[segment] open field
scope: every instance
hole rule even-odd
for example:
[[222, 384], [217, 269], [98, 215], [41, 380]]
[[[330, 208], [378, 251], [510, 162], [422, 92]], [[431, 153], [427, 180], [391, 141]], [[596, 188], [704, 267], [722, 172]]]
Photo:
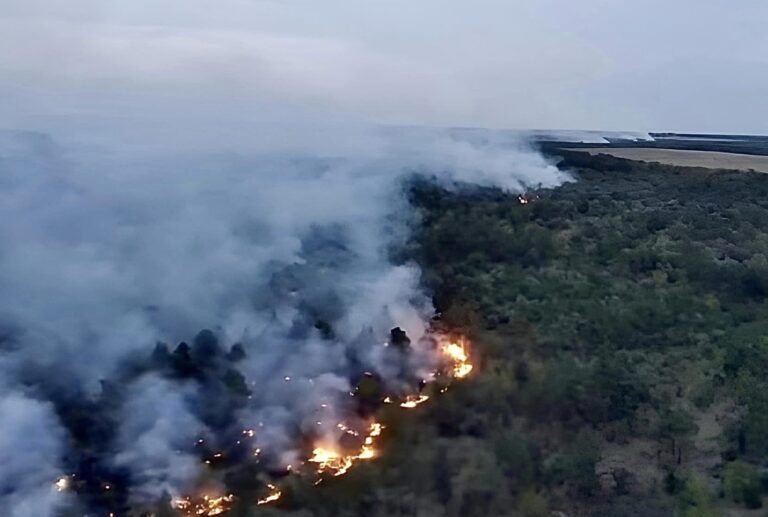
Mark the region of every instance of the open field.
[[720, 152], [685, 150], [676, 150], [652, 148], [605, 148], [573, 148], [568, 150], [588, 152], [592, 155], [605, 154], [619, 158], [650, 162], [657, 162], [676, 166], [697, 167], [716, 169], [751, 170], [768, 173], [768, 156], [762, 156]]

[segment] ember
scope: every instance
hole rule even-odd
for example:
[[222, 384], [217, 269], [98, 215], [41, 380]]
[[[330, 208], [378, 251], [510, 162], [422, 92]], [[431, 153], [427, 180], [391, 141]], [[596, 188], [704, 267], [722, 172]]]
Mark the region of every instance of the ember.
[[414, 408], [423, 403], [427, 401], [430, 397], [426, 395], [421, 395], [417, 396], [410, 396], [406, 397], [404, 401], [400, 405], [400, 407], [410, 409]]
[[174, 503], [175, 508], [181, 512], [186, 517], [201, 516], [206, 517], [210, 517], [223, 514], [229, 510], [235, 495], [229, 494], [224, 496], [214, 497], [207, 495], [197, 498], [193, 498], [187, 497], [175, 500]]
[[261, 499], [257, 500], [257, 505], [261, 505], [266, 504], [273, 502], [277, 500], [282, 496], [282, 492], [279, 488], [272, 484], [268, 484], [267, 487], [270, 491], [268, 495]]
[[[324, 475], [341, 476], [347, 473], [357, 461], [374, 459], [379, 455], [375, 447], [376, 439], [381, 435], [384, 427], [380, 422], [372, 421], [367, 428], [339, 421], [335, 426], [346, 439], [358, 444], [357, 448], [348, 444], [344, 445], [336, 438], [325, 437], [318, 441], [304, 462], [314, 464], [314, 473], [319, 476], [315, 484], [321, 483]], [[390, 394], [379, 400], [386, 404], [397, 402], [400, 408], [411, 409], [429, 401], [435, 393], [445, 393], [449, 387], [445, 383], [430, 391], [428, 386], [441, 378], [463, 379], [471, 373], [474, 367], [470, 361], [469, 343], [464, 339], [442, 335], [437, 335], [437, 350], [440, 355], [440, 367], [430, 374], [417, 386], [420, 393], [398, 396]], [[206, 496], [177, 499], [173, 505], [186, 517], [200, 516], [209, 517], [226, 513], [230, 510], [234, 495], [217, 497]], [[255, 502], [258, 506], [272, 503], [280, 499], [283, 493], [280, 487], [274, 484], [267, 484], [267, 494]], [[307, 472], [301, 467], [294, 468], [290, 464], [286, 469], [286, 474], [302, 475]], [[242, 435], [249, 438], [254, 437], [256, 433], [250, 429], [244, 429]], [[262, 451], [259, 447], [253, 450], [253, 456], [258, 457]], [[319, 406], [324, 410], [328, 410], [328, 404], [324, 402]], [[213, 453], [214, 458], [222, 457], [222, 453]], [[350, 396], [360, 396], [355, 392], [351, 392]], [[323, 425], [324, 421], [317, 421], [317, 425]], [[263, 423], [259, 422], [259, 427], [264, 427]], [[372, 378], [373, 373], [367, 375]]]

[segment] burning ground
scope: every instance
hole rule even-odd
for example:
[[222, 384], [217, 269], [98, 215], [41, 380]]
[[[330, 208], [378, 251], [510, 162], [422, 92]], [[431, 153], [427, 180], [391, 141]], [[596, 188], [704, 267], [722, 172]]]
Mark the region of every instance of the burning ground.
[[2, 388], [0, 457], [8, 467], [0, 476], [0, 501], [13, 517], [60, 515], [218, 514], [231, 507], [235, 513], [289, 499], [292, 482], [321, 483], [377, 456], [377, 440], [387, 438], [386, 414], [393, 408], [402, 413], [441, 395], [452, 380], [472, 373], [470, 345], [436, 319], [430, 298], [422, 289], [420, 267], [400, 257], [416, 219], [406, 192], [415, 176], [456, 189], [474, 182], [519, 192], [527, 184], [555, 185], [565, 176], [538, 156], [509, 142], [461, 138], [445, 133], [403, 135], [375, 132], [366, 139], [338, 137], [345, 145], [287, 151], [178, 153], [170, 157], [58, 143], [44, 134], [3, 133], [0, 166], [0, 238], [13, 245], [0, 253], [0, 309]]

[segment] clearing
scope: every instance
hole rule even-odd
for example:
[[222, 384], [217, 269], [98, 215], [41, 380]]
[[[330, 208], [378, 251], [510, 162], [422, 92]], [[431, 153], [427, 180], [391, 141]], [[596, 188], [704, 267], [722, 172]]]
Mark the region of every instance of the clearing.
[[566, 150], [587, 152], [592, 155], [605, 154], [620, 158], [640, 161], [653, 162], [678, 166], [708, 168], [712, 169], [751, 170], [758, 172], [768, 173], [768, 156], [763, 156], [731, 153], [707, 151], [677, 150], [650, 148], [571, 148]]

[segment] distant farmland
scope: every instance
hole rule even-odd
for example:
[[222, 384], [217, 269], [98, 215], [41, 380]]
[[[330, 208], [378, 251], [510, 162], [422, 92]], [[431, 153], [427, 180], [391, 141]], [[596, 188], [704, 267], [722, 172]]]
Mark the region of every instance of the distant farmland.
[[752, 170], [759, 172], [768, 173], [768, 156], [763, 156], [731, 153], [707, 151], [687, 150], [677, 150], [653, 148], [613, 148], [603, 147], [601, 148], [573, 148], [567, 150], [585, 152], [592, 155], [605, 154], [619, 158], [649, 162], [655, 162], [677, 166], [709, 168], [713, 169]]

